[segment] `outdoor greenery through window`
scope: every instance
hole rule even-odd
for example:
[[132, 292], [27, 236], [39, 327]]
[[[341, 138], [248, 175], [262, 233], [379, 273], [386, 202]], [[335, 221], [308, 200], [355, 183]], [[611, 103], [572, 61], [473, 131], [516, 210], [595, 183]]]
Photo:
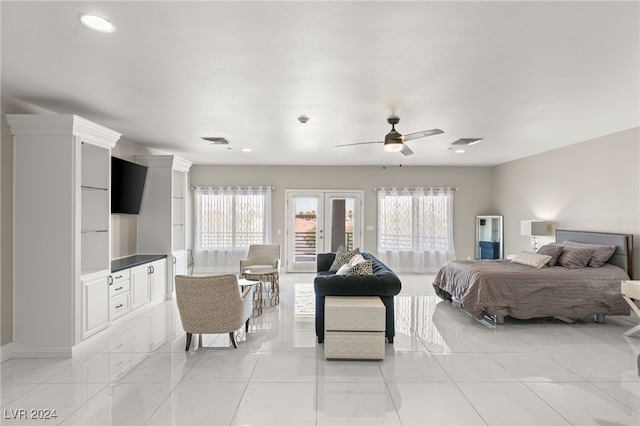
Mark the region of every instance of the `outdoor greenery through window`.
[[271, 202], [271, 187], [197, 187], [194, 192], [194, 201], [196, 221], [196, 250], [217, 250], [247, 248], [252, 244], [270, 244]]
[[453, 191], [448, 188], [380, 188], [378, 192], [378, 250], [382, 251], [445, 252], [453, 251]]

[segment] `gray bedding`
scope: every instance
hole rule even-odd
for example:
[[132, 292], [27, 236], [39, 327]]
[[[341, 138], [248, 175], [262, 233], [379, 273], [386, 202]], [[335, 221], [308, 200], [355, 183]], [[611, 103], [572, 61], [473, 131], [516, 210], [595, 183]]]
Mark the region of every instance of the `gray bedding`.
[[441, 268], [436, 277], [433, 284], [437, 294], [447, 301], [452, 297], [462, 302], [463, 307], [475, 318], [481, 319], [484, 314], [507, 316], [524, 319], [552, 316], [561, 316], [573, 318], [583, 318], [594, 314], [615, 315], [629, 315], [630, 309], [622, 297], [620, 291], [620, 282], [630, 278], [624, 270], [610, 264], [606, 264], [599, 268], [588, 267], [580, 269], [569, 269], [557, 266], [538, 269], [506, 260], [483, 260], [479, 261], [450, 261]]

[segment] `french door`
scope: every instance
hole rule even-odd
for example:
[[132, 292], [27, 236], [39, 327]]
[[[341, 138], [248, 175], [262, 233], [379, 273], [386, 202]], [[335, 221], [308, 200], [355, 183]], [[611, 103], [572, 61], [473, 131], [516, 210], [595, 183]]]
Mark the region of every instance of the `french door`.
[[314, 272], [316, 268], [316, 257], [318, 253], [336, 251], [341, 244], [348, 249], [362, 246], [362, 202], [363, 192], [354, 190], [336, 191], [322, 191], [286, 190], [287, 201], [286, 248], [286, 271], [291, 272]]

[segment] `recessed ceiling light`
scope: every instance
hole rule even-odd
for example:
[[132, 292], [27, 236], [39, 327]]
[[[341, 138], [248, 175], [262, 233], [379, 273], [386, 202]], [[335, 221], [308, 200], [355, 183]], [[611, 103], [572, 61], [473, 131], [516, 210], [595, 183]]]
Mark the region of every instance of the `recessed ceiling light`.
[[463, 149], [458, 149], [454, 151], [454, 152], [458, 154], [465, 153], [465, 150]]
[[97, 15], [87, 13], [83, 13], [78, 16], [81, 22], [87, 27], [96, 31], [105, 32], [111, 32], [115, 31], [116, 27], [107, 19]]
[[242, 151], [245, 152], [251, 152], [251, 149], [249, 148], [243, 148]]

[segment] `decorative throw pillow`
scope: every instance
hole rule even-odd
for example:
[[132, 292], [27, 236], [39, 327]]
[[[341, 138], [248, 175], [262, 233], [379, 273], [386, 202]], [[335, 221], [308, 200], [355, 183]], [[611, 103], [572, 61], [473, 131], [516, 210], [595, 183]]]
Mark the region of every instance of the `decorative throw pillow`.
[[555, 244], [551, 243], [553, 244], [548, 244], [541, 247], [537, 252], [539, 254], [551, 256], [551, 258], [545, 266], [551, 267], [556, 265], [559, 257], [563, 249], [563, 246], [559, 244]]
[[584, 247], [580, 247], [569, 245], [564, 245], [563, 251], [562, 251], [558, 260], [558, 265], [571, 269], [578, 269], [586, 267], [589, 263], [594, 251], [594, 248]]
[[512, 262], [535, 267], [539, 269], [546, 265], [551, 259], [551, 256], [523, 251], [515, 256], [511, 261]]
[[585, 248], [590, 248], [595, 249], [587, 266], [594, 267], [600, 267], [609, 260], [614, 253], [616, 249], [615, 245], [592, 244], [582, 243], [569, 240], [562, 243], [566, 246], [582, 247]]
[[348, 271], [351, 266], [349, 263], [347, 263], [343, 265], [336, 271], [336, 275], [346, 275]]
[[356, 248], [350, 251], [346, 251], [342, 246], [340, 246], [337, 253], [335, 258], [329, 270], [330, 271], [336, 271], [343, 265], [349, 262], [352, 257], [359, 253], [359, 248]]
[[366, 275], [373, 274], [372, 261], [370, 260], [364, 260], [364, 261], [357, 263], [349, 268], [346, 275]]
[[365, 261], [364, 256], [363, 258], [362, 254], [358, 253], [359, 254], [355, 254], [348, 262], [349, 267], [350, 267], [358, 263]]

